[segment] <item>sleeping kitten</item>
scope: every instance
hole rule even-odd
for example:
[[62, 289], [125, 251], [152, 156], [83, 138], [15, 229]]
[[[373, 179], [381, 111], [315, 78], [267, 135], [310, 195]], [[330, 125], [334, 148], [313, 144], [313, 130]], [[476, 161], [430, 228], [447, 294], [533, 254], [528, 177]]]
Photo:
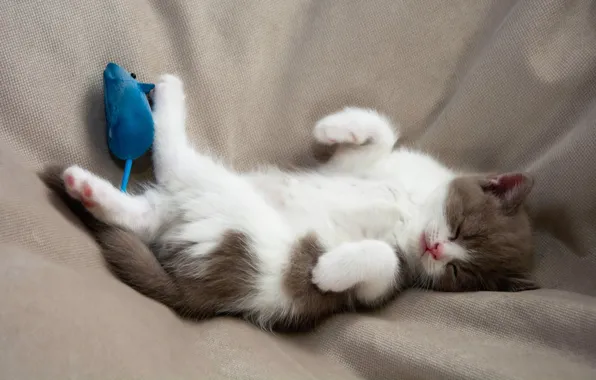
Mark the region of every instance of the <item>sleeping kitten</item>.
[[79, 213], [94, 231], [110, 267], [120, 279], [144, 295], [160, 301], [185, 317], [202, 318], [225, 314], [241, 316], [264, 328], [285, 329], [308, 328], [325, 316], [344, 310], [382, 306], [405, 287], [414, 286], [443, 291], [518, 291], [538, 288], [528, 277], [532, 259], [531, 227], [523, 203], [534, 183], [527, 174], [475, 175], [453, 172], [426, 154], [401, 148], [393, 151], [398, 135], [387, 118], [371, 110], [348, 108], [319, 120], [313, 131], [316, 142], [338, 148], [328, 162], [313, 171], [287, 172], [274, 168], [240, 174], [192, 148], [185, 133], [185, 106], [182, 82], [174, 76], [164, 75], [157, 84], [153, 95], [156, 130], [153, 157], [157, 184], [138, 196], [124, 193], [105, 180], [75, 165], [62, 172], [63, 186], [70, 197], [80, 202], [101, 224], [91, 222], [85, 212]]

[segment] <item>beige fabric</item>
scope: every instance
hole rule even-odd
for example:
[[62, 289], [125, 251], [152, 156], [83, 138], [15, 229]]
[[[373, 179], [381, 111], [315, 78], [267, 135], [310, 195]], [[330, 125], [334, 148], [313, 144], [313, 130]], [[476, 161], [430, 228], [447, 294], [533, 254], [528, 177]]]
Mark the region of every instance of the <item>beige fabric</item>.
[[[0, 372], [1, 379], [309, 379], [595, 379], [596, 375], [596, 4], [591, 0], [309, 1], [196, 1], [122, 0], [106, 1], [40, 0], [0, 2], [0, 244]], [[537, 228], [537, 277], [545, 289], [517, 294], [447, 294], [407, 292], [383, 312], [334, 317], [310, 335], [284, 336], [269, 335], [241, 322], [224, 318], [195, 324], [180, 321], [167, 309], [124, 286], [106, 271], [96, 245], [32, 174], [46, 163], [78, 163], [117, 182], [121, 172], [106, 152], [101, 81], [102, 69], [112, 59], [150, 81], [163, 72], [176, 72], [184, 78], [188, 92], [190, 132], [198, 147], [210, 147], [242, 169], [264, 162], [289, 164], [303, 161], [310, 155], [310, 129], [317, 118], [347, 104], [376, 107], [404, 125], [405, 141], [441, 155], [447, 162], [477, 170], [529, 169], [538, 179], [532, 201]], [[147, 177], [148, 160], [136, 164], [137, 179]]]

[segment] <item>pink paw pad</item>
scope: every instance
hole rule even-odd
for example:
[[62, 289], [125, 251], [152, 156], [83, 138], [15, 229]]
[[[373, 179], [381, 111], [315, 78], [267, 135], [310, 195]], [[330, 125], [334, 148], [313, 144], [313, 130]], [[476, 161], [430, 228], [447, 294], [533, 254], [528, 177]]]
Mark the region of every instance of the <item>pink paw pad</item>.
[[92, 208], [98, 206], [96, 205], [98, 204], [93, 201], [85, 199], [84, 199], [80, 202], [87, 208]]
[[97, 203], [91, 199], [93, 195], [93, 190], [91, 186], [89, 184], [85, 183], [82, 188], [82, 192], [81, 193], [82, 197], [81, 201], [86, 208], [91, 208], [97, 206]]
[[75, 180], [73, 176], [72, 175], [68, 175], [65, 177], [65, 181], [68, 187], [73, 188], [75, 184]]
[[91, 198], [93, 194], [92, 188], [87, 184], [84, 184], [82, 194], [84, 198]]

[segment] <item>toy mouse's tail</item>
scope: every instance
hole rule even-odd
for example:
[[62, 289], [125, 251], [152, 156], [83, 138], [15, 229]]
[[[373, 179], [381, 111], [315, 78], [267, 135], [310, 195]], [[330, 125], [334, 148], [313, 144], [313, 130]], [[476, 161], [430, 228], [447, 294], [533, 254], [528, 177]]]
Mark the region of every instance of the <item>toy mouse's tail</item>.
[[125, 166], [124, 168], [123, 175], [121, 183], [121, 190], [122, 192], [126, 192], [126, 190], [130, 175], [132, 167], [133, 160], [128, 158], [125, 162]]

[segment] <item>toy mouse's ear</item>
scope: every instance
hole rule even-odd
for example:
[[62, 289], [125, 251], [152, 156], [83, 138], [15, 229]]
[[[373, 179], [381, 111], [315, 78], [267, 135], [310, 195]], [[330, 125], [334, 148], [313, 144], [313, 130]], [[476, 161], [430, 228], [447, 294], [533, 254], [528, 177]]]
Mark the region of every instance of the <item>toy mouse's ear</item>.
[[141, 90], [143, 92], [147, 94], [156, 86], [154, 84], [144, 83], [139, 82], [139, 87]]

